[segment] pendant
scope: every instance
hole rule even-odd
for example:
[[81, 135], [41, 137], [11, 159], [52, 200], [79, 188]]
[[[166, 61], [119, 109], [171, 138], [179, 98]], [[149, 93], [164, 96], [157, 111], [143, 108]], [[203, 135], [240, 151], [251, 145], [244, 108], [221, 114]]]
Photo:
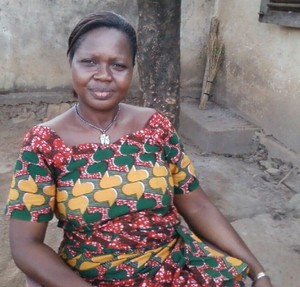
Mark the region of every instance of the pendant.
[[102, 135], [101, 133], [99, 140], [100, 138], [100, 143], [103, 144], [110, 144], [110, 139], [108, 134], [107, 136], [104, 132]]

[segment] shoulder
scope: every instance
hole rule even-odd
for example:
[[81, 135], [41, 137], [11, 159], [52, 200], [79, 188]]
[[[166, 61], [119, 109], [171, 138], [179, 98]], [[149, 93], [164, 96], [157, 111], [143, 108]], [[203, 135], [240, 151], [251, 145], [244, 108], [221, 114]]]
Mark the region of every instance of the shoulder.
[[72, 123], [73, 123], [74, 117], [75, 116], [73, 115], [72, 108], [68, 110], [50, 120], [42, 123], [40, 126], [51, 128], [51, 129], [56, 131], [61, 129], [65, 129], [67, 127]]
[[126, 104], [122, 104], [121, 108], [122, 108], [125, 115], [129, 122], [131, 122], [135, 130], [138, 130], [144, 128], [145, 126], [149, 121], [157, 112], [155, 109], [146, 107], [137, 106]]
[[137, 116], [150, 117], [155, 113], [158, 112], [155, 109], [147, 107], [138, 106], [127, 104], [122, 104], [122, 109], [123, 109], [133, 115]]
[[25, 135], [23, 139], [22, 146], [31, 146], [35, 149], [43, 145], [48, 146], [52, 145], [55, 140], [60, 139], [60, 135], [66, 133], [70, 128], [73, 121], [70, 114], [70, 109], [60, 115], [48, 121], [41, 123], [30, 128]]
[[131, 110], [131, 115], [138, 119], [139, 125], [140, 128], [144, 128], [147, 125], [153, 128], [159, 128], [165, 131], [175, 131], [175, 129], [168, 117], [161, 112], [152, 108], [143, 107], [135, 106], [130, 106]]

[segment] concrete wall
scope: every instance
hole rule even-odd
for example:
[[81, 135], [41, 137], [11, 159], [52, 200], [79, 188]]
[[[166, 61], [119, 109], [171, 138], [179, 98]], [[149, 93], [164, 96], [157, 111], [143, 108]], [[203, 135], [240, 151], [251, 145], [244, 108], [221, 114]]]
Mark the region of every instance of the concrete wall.
[[105, 1], [93, 0], [86, 1], [76, 0], [54, 0], [50, 1], [32, 0], [14, 0], [12, 1], [0, 0], [0, 70], [0, 93], [12, 92], [43, 91], [51, 91], [64, 90], [70, 87], [70, 78], [69, 67], [66, 55], [68, 37], [72, 29], [82, 16], [90, 13], [102, 10], [112, 10], [125, 16], [136, 28], [137, 24], [137, 7], [135, 1], [129, 0], [116, 1], [110, 0]]
[[[247, 119], [264, 129], [267, 134], [271, 134], [280, 142], [300, 154], [300, 99], [299, 95], [300, 77], [300, 56], [297, 52], [300, 46], [300, 29], [292, 29], [258, 22], [259, 0], [248, 1], [244, 0], [182, 0], [181, 55], [182, 74], [181, 79], [181, 91], [183, 100], [199, 101], [205, 64], [205, 49], [212, 15], [217, 15], [220, 21], [220, 33], [225, 44], [225, 57], [215, 86], [213, 99], [219, 103], [235, 110]], [[50, 91], [57, 95], [60, 91], [65, 92], [70, 89], [70, 77], [68, 63], [66, 56], [67, 38], [74, 24], [85, 14], [99, 10], [113, 10], [123, 15], [137, 27], [137, 6], [135, 0], [108, 0], [104, 1], [56, 0], [49, 1], [33, 0], [16, 0], [12, 1], [0, 0], [0, 95], [15, 92], [45, 92]], [[132, 98], [139, 97], [137, 80], [134, 80]]]
[[[86, 1], [74, 0], [56, 0], [52, 1], [30, 0], [16, 0], [12, 1], [0, 0], [0, 76], [0, 94], [9, 92], [56, 91], [70, 89], [70, 79], [68, 62], [65, 54], [67, 49], [67, 38], [75, 23], [85, 14], [99, 10], [112, 10], [125, 16], [137, 28], [137, 4], [135, 0], [114, 1], [110, 0], [103, 1], [93, 0]], [[182, 0], [182, 27], [181, 31], [182, 39], [181, 45], [182, 57], [182, 87], [183, 95], [192, 98], [199, 98], [205, 63], [205, 57], [204, 48], [209, 28], [209, 24], [215, 1], [209, 0], [202, 1], [190, 0]], [[133, 87], [137, 90], [137, 80], [133, 82]]]
[[[114, 0], [99, 1], [95, 0], [84, 1], [76, 0], [54, 0], [50, 1], [32, 0], [16, 0], [12, 1], [0, 0], [0, 98], [1, 96], [0, 107], [6, 106], [13, 107], [9, 95], [3, 96], [3, 94], [18, 93], [26, 105], [30, 97], [30, 93], [37, 92], [35, 102], [40, 96], [42, 104], [46, 103], [45, 92], [51, 92], [51, 96], [55, 95], [55, 102], [64, 102], [65, 92], [71, 90], [69, 67], [66, 55], [68, 35], [75, 24], [83, 15], [100, 10], [112, 10], [125, 16], [137, 28], [137, 4], [135, 0], [126, 0], [122, 1]], [[204, 48], [208, 34], [209, 24], [215, 1], [211, 0], [200, 1], [188, 0], [182, 0], [181, 52], [182, 80], [181, 84], [183, 98], [188, 99], [199, 99], [200, 94], [205, 62]], [[129, 102], [139, 104], [141, 100], [138, 85], [138, 76], [136, 68], [131, 91], [127, 98]], [[11, 119], [20, 113], [24, 107], [14, 107], [15, 112], [11, 114]], [[10, 113], [1, 108], [4, 119]], [[72, 101], [69, 97], [67, 101]]]
[[264, 129], [265, 133], [270, 135], [300, 155], [300, 55], [299, 51], [300, 43], [300, 29], [285, 28], [275, 25], [258, 22], [258, 14], [260, 6], [260, 0], [228, 0], [224, 1], [218, 0], [216, 4], [216, 14], [220, 21], [220, 33], [225, 44], [225, 58], [221, 68], [214, 94], [215, 99], [220, 103], [236, 110], [246, 118]]
[[181, 95], [184, 101], [192, 101], [199, 100], [201, 93], [203, 79], [206, 60], [206, 52], [205, 47], [207, 43], [207, 39], [209, 32], [210, 20], [214, 12], [215, 0], [182, 0], [181, 23], [181, 67], [182, 71], [181, 76]]

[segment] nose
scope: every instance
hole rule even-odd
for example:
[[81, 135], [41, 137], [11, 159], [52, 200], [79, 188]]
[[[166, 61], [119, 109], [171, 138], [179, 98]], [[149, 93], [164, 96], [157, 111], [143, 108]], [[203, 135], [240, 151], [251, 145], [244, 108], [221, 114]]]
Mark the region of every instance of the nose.
[[102, 64], [98, 64], [96, 67], [95, 71], [93, 75], [93, 78], [96, 80], [106, 81], [110, 81], [112, 79], [110, 71], [109, 66]]

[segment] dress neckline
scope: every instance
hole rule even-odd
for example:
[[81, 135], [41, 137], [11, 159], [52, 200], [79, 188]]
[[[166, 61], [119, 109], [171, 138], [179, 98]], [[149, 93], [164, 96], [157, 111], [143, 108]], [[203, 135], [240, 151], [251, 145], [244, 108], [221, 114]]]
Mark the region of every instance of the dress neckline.
[[82, 143], [75, 145], [70, 145], [66, 144], [63, 138], [51, 127], [44, 125], [39, 125], [37, 126], [42, 127], [48, 129], [54, 136], [56, 138], [60, 139], [66, 148], [77, 149], [79, 149], [87, 147], [99, 147], [99, 146], [103, 147], [108, 146], [106, 147], [117, 145], [124, 140], [129, 139], [127, 138], [135, 137], [137, 134], [142, 132], [149, 127], [153, 126], [155, 120], [157, 116], [161, 115], [162, 114], [157, 111], [156, 110], [149, 118], [145, 124], [144, 127], [140, 129], [127, 134], [122, 135], [122, 136], [115, 141], [110, 143], [111, 144], [102, 144], [97, 142], [93, 143], [93, 142]]

